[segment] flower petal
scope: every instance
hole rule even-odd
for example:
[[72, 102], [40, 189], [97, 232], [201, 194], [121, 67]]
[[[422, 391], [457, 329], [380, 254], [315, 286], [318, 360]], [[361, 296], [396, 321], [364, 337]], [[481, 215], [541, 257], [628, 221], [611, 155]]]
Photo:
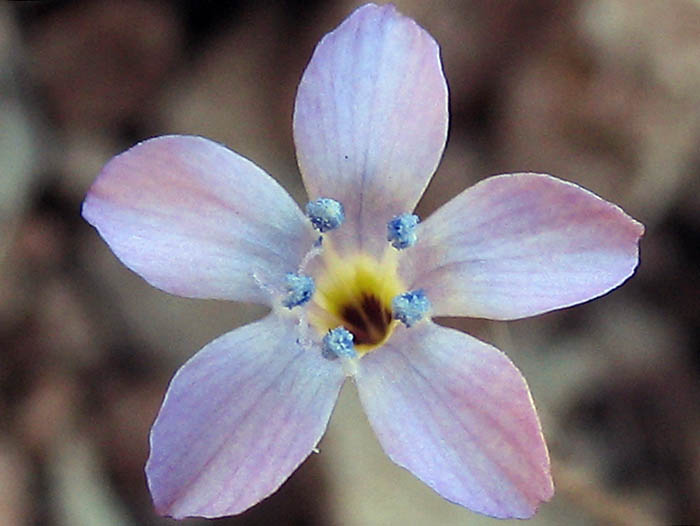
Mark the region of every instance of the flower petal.
[[343, 240], [336, 244], [344, 250], [362, 249], [378, 256], [386, 245], [386, 224], [395, 215], [413, 210], [436, 168], [445, 145], [448, 121], [447, 86], [442, 71], [438, 45], [429, 34], [410, 19], [398, 13], [393, 5], [378, 6], [370, 4], [358, 9], [335, 30], [324, 37], [317, 46], [299, 84], [294, 115], [294, 136], [299, 164], [310, 199], [330, 197], [342, 202], [345, 208], [346, 223], [332, 235]]
[[177, 518], [192, 516], [213, 517], [240, 513], [275, 491], [312, 451], [322, 437], [344, 378], [341, 365], [323, 358], [319, 349], [301, 348], [295, 341], [294, 320], [271, 316], [230, 332], [207, 345], [185, 364], [173, 379], [151, 433], [151, 452], [146, 467], [149, 487], [158, 512]]
[[638, 241], [645, 228], [615, 205], [574, 184], [541, 174], [511, 174], [488, 178], [463, 192], [439, 209], [419, 226], [419, 240], [410, 258], [406, 258], [402, 273], [411, 287], [424, 289], [433, 306], [433, 315], [484, 317], [492, 319], [516, 319], [583, 302], [606, 293], [619, 285], [633, 273], [638, 263]]
[[364, 357], [356, 377], [357, 387], [368, 418], [385, 451], [394, 462], [410, 471], [446, 499], [481, 513], [500, 518], [525, 518], [533, 515], [539, 503], [552, 497], [553, 491], [548, 455], [532, 400], [523, 377], [502, 352], [461, 332], [426, 322], [409, 329], [398, 328], [388, 344]]
[[285, 271], [295, 271], [304, 253], [309, 250], [315, 236], [298, 206], [278, 184], [256, 165], [221, 145], [200, 137], [188, 136], [164, 136], [145, 141], [112, 159], [105, 167], [91, 188], [83, 205], [83, 216], [96, 228], [120, 260], [154, 286], [171, 293], [191, 297], [226, 299], [270, 303], [270, 295], [254, 280], [253, 273], [263, 282], [274, 279], [283, 280]]

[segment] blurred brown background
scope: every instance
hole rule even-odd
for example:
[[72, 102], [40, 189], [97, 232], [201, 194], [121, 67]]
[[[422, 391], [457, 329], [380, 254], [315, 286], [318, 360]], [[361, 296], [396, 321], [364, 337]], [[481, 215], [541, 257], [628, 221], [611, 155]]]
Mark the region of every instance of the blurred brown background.
[[[171, 375], [185, 359], [214, 337], [262, 314], [259, 308], [228, 303], [179, 299], [157, 291], [119, 264], [96, 234], [80, 217], [80, 201], [104, 162], [140, 139], [166, 133], [201, 134], [222, 142], [267, 169], [301, 202], [304, 196], [295, 162], [290, 124], [296, 85], [315, 43], [360, 4], [352, 1], [98, 0], [62, 2], [4, 2], [0, 4], [0, 525], [163, 525], [175, 522], [154, 515], [143, 475], [148, 432]], [[647, 226], [639, 272], [627, 285], [590, 304], [510, 324], [446, 319], [505, 350], [528, 378], [551, 450], [557, 494], [532, 521], [532, 525], [657, 524], [700, 524], [700, 5], [698, 0], [432, 0], [396, 1], [400, 10], [413, 17], [439, 40], [451, 93], [451, 134], [441, 167], [418, 210], [422, 216], [487, 174], [540, 170], [574, 181], [619, 204]], [[212, 522], [224, 525], [494, 525], [498, 523], [448, 503], [384, 457], [362, 413], [353, 385], [346, 385], [319, 455], [313, 455], [275, 495], [241, 516]]]

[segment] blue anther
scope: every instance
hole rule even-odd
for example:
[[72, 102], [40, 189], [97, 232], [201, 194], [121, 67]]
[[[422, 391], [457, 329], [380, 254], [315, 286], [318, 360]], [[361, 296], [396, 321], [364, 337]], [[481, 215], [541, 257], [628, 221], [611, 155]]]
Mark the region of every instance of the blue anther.
[[422, 319], [431, 307], [431, 305], [423, 290], [420, 289], [412, 291], [406, 292], [393, 298], [392, 303], [393, 317], [401, 321], [406, 327], [410, 327]]
[[309, 202], [306, 206], [306, 214], [310, 219], [313, 226], [322, 233], [331, 230], [338, 228], [343, 222], [345, 218], [343, 205], [339, 202], [330, 198], [320, 198]]
[[387, 225], [387, 240], [391, 242], [392, 246], [397, 249], [404, 249], [413, 246], [417, 242], [416, 227], [420, 220], [418, 216], [413, 214], [404, 213], [393, 218]]
[[344, 358], [355, 358], [357, 354], [354, 348], [353, 340], [354, 338], [353, 334], [341, 326], [328, 331], [322, 341], [322, 350], [323, 356], [329, 359]]
[[285, 277], [286, 295], [282, 300], [282, 305], [290, 309], [304, 304], [310, 300], [315, 290], [315, 284], [313, 278], [309, 276], [292, 273], [287, 273]]

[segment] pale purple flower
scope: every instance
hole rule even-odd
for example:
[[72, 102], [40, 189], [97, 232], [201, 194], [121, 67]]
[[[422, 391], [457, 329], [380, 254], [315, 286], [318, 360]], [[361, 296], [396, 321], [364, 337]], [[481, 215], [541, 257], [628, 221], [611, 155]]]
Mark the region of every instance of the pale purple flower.
[[311, 201], [305, 214], [273, 179], [251, 162], [211, 140], [189, 136], [163, 136], [143, 142], [108, 162], [87, 195], [82, 213], [125, 264], [155, 286], [176, 295], [262, 303], [272, 310], [265, 318], [220, 336], [192, 357], [174, 376], [151, 434], [151, 453], [145, 470], [157, 511], [175, 517], [239, 514], [276, 490], [318, 445], [346, 376], [353, 379], [372, 427], [388, 456], [449, 500], [493, 517], [530, 517], [553, 493], [548, 454], [530, 394], [521, 374], [501, 351], [464, 333], [434, 324], [431, 316], [469, 316], [501, 320], [518, 319], [586, 301], [610, 291], [634, 273], [643, 227], [618, 207], [573, 184], [546, 175], [515, 174], [490, 177], [461, 193], [422, 222], [411, 213], [438, 165], [446, 140], [448, 121], [447, 87], [441, 68], [438, 46], [428, 33], [390, 6], [362, 6], [319, 43], [298, 87], [293, 126], [299, 166]]

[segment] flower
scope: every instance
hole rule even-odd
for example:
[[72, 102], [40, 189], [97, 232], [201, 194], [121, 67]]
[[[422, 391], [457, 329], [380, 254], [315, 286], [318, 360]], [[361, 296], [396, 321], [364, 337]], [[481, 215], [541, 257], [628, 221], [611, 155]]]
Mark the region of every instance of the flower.
[[268, 316], [219, 337], [194, 355], [174, 376], [150, 435], [151, 450], [145, 471], [157, 511], [176, 517], [240, 514], [276, 490], [319, 444], [344, 379], [353, 378], [370, 422], [387, 454], [448, 500], [493, 517], [530, 517], [553, 493], [548, 454], [529, 390], [519, 371], [501, 351], [466, 334], [434, 323], [431, 316], [468, 316], [504, 320], [521, 318], [586, 301], [614, 289], [635, 271], [643, 227], [616, 206], [575, 185], [544, 174], [515, 174], [490, 177], [466, 190], [421, 222], [411, 213], [437, 167], [446, 142], [448, 119], [447, 89], [436, 42], [412, 20], [398, 13], [393, 6], [362, 6], [319, 43], [297, 89], [293, 128], [299, 166], [311, 200], [304, 214], [286, 192], [260, 168], [227, 148], [201, 137], [167, 136], [146, 140], [108, 162], [85, 198], [83, 213], [125, 265], [162, 290], [182, 296], [256, 302], [270, 307]]

